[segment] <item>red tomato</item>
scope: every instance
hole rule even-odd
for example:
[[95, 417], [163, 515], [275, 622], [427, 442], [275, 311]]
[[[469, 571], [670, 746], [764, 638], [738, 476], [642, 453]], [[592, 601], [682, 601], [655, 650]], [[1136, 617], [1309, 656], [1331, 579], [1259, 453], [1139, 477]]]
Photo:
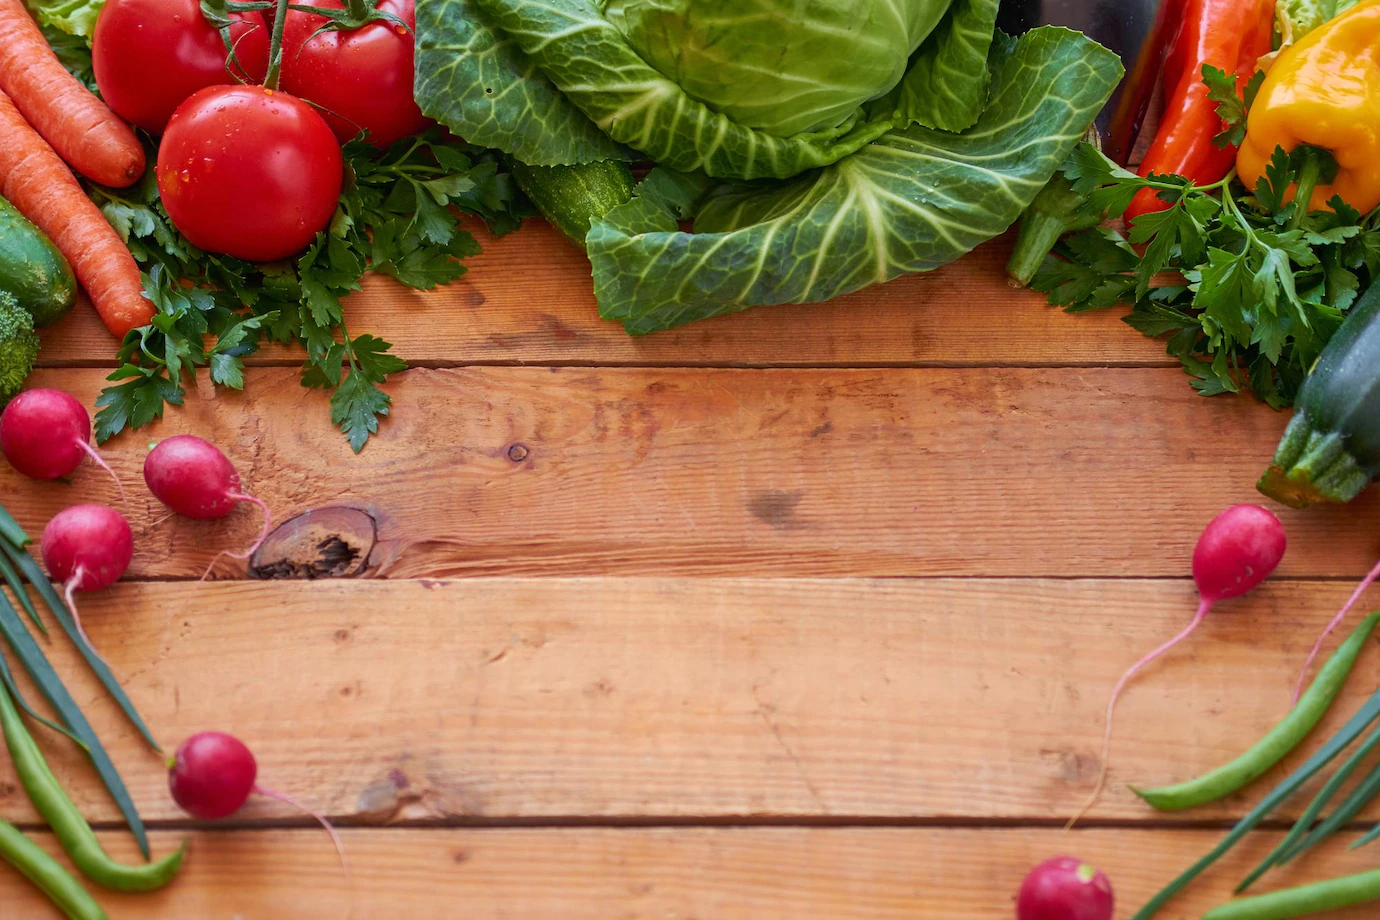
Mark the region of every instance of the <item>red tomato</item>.
[[[353, 31], [332, 31], [311, 37], [327, 20], [317, 15], [290, 10], [284, 30], [282, 88], [321, 107], [329, 124], [343, 143], [367, 128], [370, 140], [380, 148], [425, 129], [430, 122], [422, 114], [413, 97], [414, 33], [389, 22], [375, 22]], [[376, 9], [394, 15], [415, 29], [415, 0], [380, 0]], [[325, 8], [343, 8], [343, 0], [320, 0], [311, 4]]]
[[161, 133], [175, 109], [193, 93], [208, 86], [238, 83], [236, 77], [262, 83], [268, 67], [269, 34], [261, 13], [235, 13], [230, 17], [240, 21], [230, 28], [240, 66], [232, 72], [227, 68], [228, 54], [221, 36], [203, 17], [198, 0], [108, 0], [98, 17], [93, 39], [93, 67], [98, 86], [107, 104], [123, 118], [154, 134]]
[[194, 245], [208, 251], [252, 261], [274, 261], [300, 253], [330, 223], [339, 200], [344, 170], [340, 146], [321, 116], [310, 105], [286, 93], [257, 86], [219, 86], [200, 90], [181, 105], [169, 121], [159, 152], [156, 170], [161, 199], [172, 221]]

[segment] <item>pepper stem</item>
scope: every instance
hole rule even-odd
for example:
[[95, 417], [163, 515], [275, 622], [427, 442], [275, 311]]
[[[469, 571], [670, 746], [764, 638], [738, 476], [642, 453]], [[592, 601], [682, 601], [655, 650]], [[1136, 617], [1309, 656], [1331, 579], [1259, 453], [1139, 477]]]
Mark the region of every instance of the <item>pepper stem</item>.
[[1335, 157], [1329, 150], [1313, 145], [1304, 144], [1294, 149], [1291, 155], [1291, 160], [1297, 171], [1294, 199], [1294, 210], [1287, 229], [1299, 229], [1310, 211], [1311, 199], [1319, 183], [1325, 184], [1335, 180], [1339, 167]]
[[1309, 212], [1312, 195], [1320, 178], [1321, 166], [1318, 158], [1305, 150], [1302, 159], [1302, 164], [1298, 174], [1294, 199], [1294, 210], [1288, 225], [1291, 230], [1299, 228]]
[[283, 37], [288, 11], [289, 0], [277, 0], [270, 46], [270, 62], [264, 83], [265, 89], [277, 91], [281, 75], [283, 52]]

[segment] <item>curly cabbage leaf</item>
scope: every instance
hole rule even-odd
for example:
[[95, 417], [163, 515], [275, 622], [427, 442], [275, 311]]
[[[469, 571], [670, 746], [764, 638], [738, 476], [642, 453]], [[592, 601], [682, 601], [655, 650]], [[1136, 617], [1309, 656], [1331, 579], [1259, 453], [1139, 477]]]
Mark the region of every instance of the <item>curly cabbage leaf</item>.
[[602, 13], [644, 61], [694, 99], [739, 124], [781, 137], [835, 128], [852, 117], [861, 104], [884, 95], [900, 82], [912, 53], [940, 22], [952, 0], [606, 0]]
[[430, 0], [417, 4], [415, 96], [423, 112], [473, 144], [501, 149], [531, 166], [574, 165], [610, 159], [635, 159], [633, 153], [612, 140], [552, 85], [512, 40], [490, 28], [473, 0]]
[[927, 40], [901, 84], [897, 125], [917, 124], [954, 132], [964, 131], [977, 122], [987, 103], [990, 73], [986, 63], [995, 31], [1000, 0], [957, 0], [950, 14]]
[[865, 123], [858, 113], [834, 129], [784, 138], [749, 128], [689, 97], [680, 87], [647, 64], [597, 9], [597, 0], [476, 0], [497, 27], [512, 37], [566, 96], [607, 134], [664, 165], [687, 172], [700, 169], [711, 175], [731, 178], [790, 177], [814, 166], [828, 165], [888, 131], [890, 123]]
[[[940, 0], [940, 11], [949, 13], [936, 30], [930, 16], [909, 12], [893, 13], [898, 31], [904, 24], [918, 36], [935, 35], [912, 59], [902, 44], [894, 44], [885, 79], [861, 64], [881, 46], [852, 36], [849, 56], [816, 61], [812, 72], [794, 57], [786, 25], [763, 26], [750, 17], [675, 21], [729, 29], [697, 37], [696, 77], [687, 88], [654, 67], [624, 35], [624, 28], [637, 36], [638, 44], [650, 47], [656, 36], [627, 22], [632, 0], [613, 4], [614, 18], [607, 18], [600, 0], [474, 0], [497, 29], [512, 38], [561, 92], [610, 136], [670, 168], [730, 179], [786, 178], [839, 161], [899, 125], [914, 120], [957, 129], [972, 123], [945, 101], [927, 102], [923, 97], [950, 92], [964, 98], [971, 114], [985, 103], [987, 74], [981, 37], [973, 35], [983, 15], [994, 21], [994, 0]], [[774, 127], [828, 123], [828, 127], [782, 136], [745, 123], [697, 98], [696, 94], [714, 96], [755, 122], [772, 122]], [[673, 74], [691, 68], [688, 59], [674, 66], [667, 58], [682, 55], [689, 36], [662, 37], [667, 47], [651, 56]], [[731, 102], [725, 89], [713, 90], [713, 81], [745, 80], [746, 71], [754, 71], [756, 91]], [[810, 5], [814, 0], [733, 0], [748, 9]], [[900, 92], [884, 84], [901, 78], [908, 58], [924, 70]], [[838, 83], [840, 72], [868, 70], [862, 83]], [[931, 10], [933, 0], [911, 0], [903, 9]], [[731, 68], [709, 53], [710, 48], [736, 59]], [[823, 88], [813, 98], [800, 84], [808, 80]], [[753, 45], [765, 36], [779, 36], [775, 47]], [[871, 6], [890, 9], [895, 0], [871, 0]], [[774, 119], [767, 114], [773, 99], [782, 110]], [[729, 37], [743, 34], [741, 54]], [[851, 42], [842, 35], [833, 38], [840, 46]], [[866, 27], [841, 25], [867, 35]], [[660, 0], [680, 10], [679, 0]], [[862, 0], [845, 0], [850, 9]]]
[[[993, 42], [991, 99], [975, 126], [959, 135], [917, 125], [895, 131], [833, 165], [785, 182], [731, 185], [710, 190], [703, 203], [696, 204], [709, 182], [659, 171], [651, 176], [633, 201], [610, 212], [586, 237], [602, 316], [622, 322], [629, 333], [643, 334], [759, 305], [823, 301], [906, 274], [931, 270], [957, 258], [1011, 226], [1064, 160], [1123, 75], [1119, 57], [1078, 33], [1046, 26], [1013, 41], [1003, 36]], [[693, 212], [695, 233], [680, 232], [677, 221]]]

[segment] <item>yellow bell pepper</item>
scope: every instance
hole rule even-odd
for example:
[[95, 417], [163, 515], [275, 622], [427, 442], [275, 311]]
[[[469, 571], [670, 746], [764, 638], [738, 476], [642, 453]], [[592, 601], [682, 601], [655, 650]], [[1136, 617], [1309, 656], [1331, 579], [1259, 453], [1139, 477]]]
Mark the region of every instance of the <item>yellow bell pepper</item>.
[[[1347, 12], [1311, 32], [1279, 54], [1260, 89], [1248, 116], [1246, 138], [1240, 149], [1237, 162], [1238, 173], [1249, 189], [1263, 173], [1277, 146], [1290, 152], [1306, 144], [1332, 153], [1337, 165], [1335, 178], [1323, 177], [1313, 185], [1309, 208], [1321, 211], [1335, 194], [1364, 214], [1380, 204], [1380, 0], [1362, 0]], [[1302, 186], [1319, 177], [1315, 166], [1310, 176], [1306, 168], [1299, 173]]]

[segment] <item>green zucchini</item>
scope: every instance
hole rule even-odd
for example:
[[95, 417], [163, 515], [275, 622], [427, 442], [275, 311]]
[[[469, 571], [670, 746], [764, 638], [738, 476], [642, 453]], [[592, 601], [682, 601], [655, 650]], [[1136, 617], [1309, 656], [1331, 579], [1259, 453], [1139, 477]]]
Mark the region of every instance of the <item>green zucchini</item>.
[[50, 325], [65, 316], [75, 301], [76, 284], [70, 265], [50, 240], [4, 198], [0, 196], [0, 289], [12, 293], [20, 305], [32, 315], [36, 326]]
[[1380, 471], [1380, 283], [1373, 284], [1356, 303], [1299, 391], [1294, 416], [1279, 445], [1275, 457], [1257, 485], [1262, 493], [1292, 507], [1302, 508], [1319, 503], [1343, 503], [1352, 500]]
[[582, 248], [592, 223], [614, 208], [631, 200], [636, 184], [628, 163], [616, 160], [608, 160], [572, 166], [529, 166], [514, 160], [510, 162], [511, 172], [518, 185], [544, 217], [565, 236]]

